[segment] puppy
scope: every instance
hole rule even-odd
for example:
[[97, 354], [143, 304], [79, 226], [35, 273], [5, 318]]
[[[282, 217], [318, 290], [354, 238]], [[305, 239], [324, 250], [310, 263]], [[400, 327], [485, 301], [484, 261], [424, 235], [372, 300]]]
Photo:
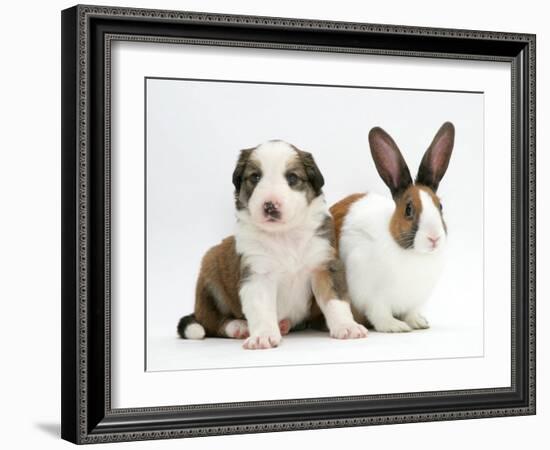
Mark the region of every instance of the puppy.
[[213, 336], [245, 339], [243, 347], [247, 349], [262, 349], [276, 347], [280, 344], [282, 334], [307, 321], [322, 322], [323, 315], [331, 336], [340, 339], [366, 337], [367, 329], [354, 321], [349, 302], [343, 265], [335, 256], [333, 224], [322, 191], [324, 179], [311, 154], [283, 141], [274, 140], [264, 143], [254, 148], [242, 150], [233, 173], [233, 179], [237, 222], [236, 233], [208, 251], [203, 258], [196, 288], [194, 313], [179, 320], [178, 333], [182, 338], [200, 339], [206, 336]]

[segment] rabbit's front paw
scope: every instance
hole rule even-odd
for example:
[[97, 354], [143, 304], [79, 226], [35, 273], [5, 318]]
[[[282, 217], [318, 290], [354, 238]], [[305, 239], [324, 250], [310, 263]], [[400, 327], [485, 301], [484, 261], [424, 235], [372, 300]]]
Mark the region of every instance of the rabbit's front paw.
[[427, 320], [421, 315], [417, 313], [412, 313], [407, 315], [404, 319], [405, 322], [413, 329], [425, 329], [429, 328], [429, 324]]
[[405, 322], [392, 317], [384, 320], [378, 321], [374, 325], [375, 330], [381, 332], [407, 332], [412, 331], [412, 328]]

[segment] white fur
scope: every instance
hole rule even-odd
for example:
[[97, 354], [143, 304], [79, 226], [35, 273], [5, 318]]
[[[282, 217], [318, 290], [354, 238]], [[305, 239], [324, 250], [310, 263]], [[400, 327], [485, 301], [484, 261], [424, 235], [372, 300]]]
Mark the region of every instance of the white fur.
[[338, 339], [357, 338], [362, 338], [367, 336], [367, 329], [362, 325], [355, 322], [349, 304], [338, 299], [330, 299], [325, 306], [321, 307], [323, 313], [326, 319], [327, 327], [329, 328], [331, 336]]
[[[414, 248], [417, 252], [428, 253], [437, 252], [443, 248], [446, 240], [446, 233], [442, 223], [440, 212], [432, 200], [428, 193], [422, 190], [419, 191], [422, 206], [422, 210], [419, 221], [419, 227], [415, 237]], [[435, 248], [428, 238], [437, 238], [437, 244]]]
[[[442, 270], [445, 245], [445, 234], [439, 213], [430, 196], [422, 192], [420, 196], [422, 204], [422, 211], [413, 249], [404, 249], [397, 244], [388, 229], [395, 206], [393, 199], [370, 193], [352, 205], [345, 219], [340, 240], [340, 255], [345, 265], [349, 291], [354, 306], [360, 311], [365, 314], [376, 330], [389, 332], [408, 331], [414, 328], [428, 328], [428, 323], [419, 313], [419, 309], [428, 298]], [[440, 237], [435, 250], [426, 236]], [[404, 319], [399, 320], [396, 315]]]
[[205, 331], [203, 327], [198, 323], [190, 323], [185, 329], [184, 333], [186, 338], [189, 339], [194, 339], [199, 340], [204, 338], [205, 336]]
[[[288, 318], [292, 327], [306, 319], [310, 312], [312, 293], [312, 273], [332, 257], [333, 250], [328, 239], [316, 235], [316, 231], [329, 213], [323, 194], [317, 197], [308, 205], [305, 192], [291, 189], [285, 178], [287, 163], [297, 155], [289, 144], [279, 141], [273, 141], [262, 145], [255, 150], [253, 156], [262, 166], [262, 177], [249, 200], [248, 209], [237, 211], [236, 250], [241, 256], [241, 261], [251, 272], [241, 287], [240, 294], [243, 312], [248, 322], [250, 336], [242, 346], [249, 349], [277, 347], [282, 340], [278, 322]], [[281, 220], [274, 223], [265, 221], [261, 205], [266, 201], [278, 202], [282, 213]], [[358, 331], [348, 330], [350, 336]]]

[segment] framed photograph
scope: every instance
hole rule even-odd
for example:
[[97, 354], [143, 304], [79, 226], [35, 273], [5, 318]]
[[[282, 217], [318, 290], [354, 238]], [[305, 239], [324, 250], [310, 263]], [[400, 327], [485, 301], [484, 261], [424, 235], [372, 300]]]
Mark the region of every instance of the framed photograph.
[[76, 444], [535, 414], [535, 35], [523, 34], [76, 5], [62, 12], [62, 437]]

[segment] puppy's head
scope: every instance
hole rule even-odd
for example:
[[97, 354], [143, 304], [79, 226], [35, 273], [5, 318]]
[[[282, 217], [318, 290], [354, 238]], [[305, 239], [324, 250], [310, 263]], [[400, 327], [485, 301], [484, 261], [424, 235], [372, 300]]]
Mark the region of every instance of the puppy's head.
[[233, 173], [233, 183], [235, 187], [236, 208], [240, 217], [267, 231], [285, 231], [301, 224], [311, 203], [322, 194], [323, 177], [310, 153], [298, 149], [292, 145], [282, 141], [269, 141], [254, 148], [242, 150]]

